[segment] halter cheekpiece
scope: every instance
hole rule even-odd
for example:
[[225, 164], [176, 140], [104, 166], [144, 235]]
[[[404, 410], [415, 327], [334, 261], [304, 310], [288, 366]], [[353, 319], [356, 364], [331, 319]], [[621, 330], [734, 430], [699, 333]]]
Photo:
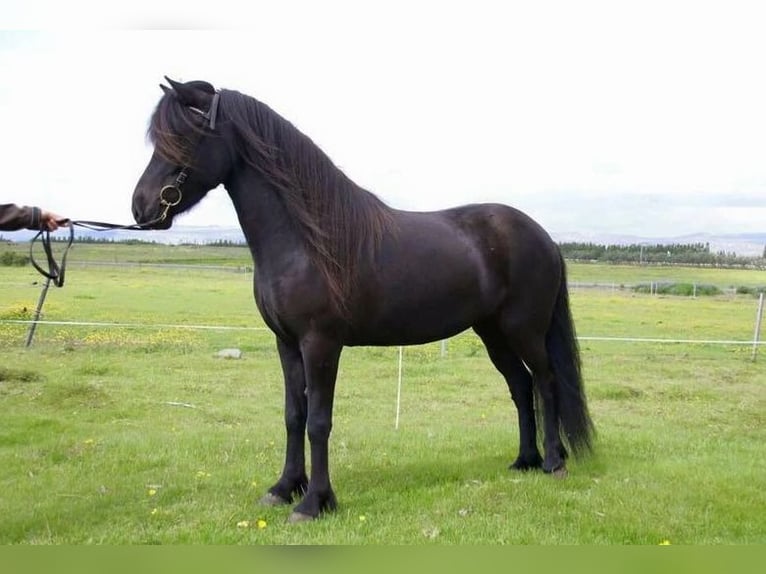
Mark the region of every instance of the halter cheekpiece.
[[[159, 218], [159, 221], [165, 221], [169, 208], [177, 205], [181, 202], [182, 196], [181, 186], [188, 178], [188, 169], [189, 165], [187, 163], [178, 174], [173, 184], [163, 186], [160, 191], [160, 203], [163, 207], [163, 211]], [[207, 120], [207, 129], [214, 132], [217, 118], [220, 94], [217, 90], [213, 96], [209, 109], [205, 112], [198, 108], [191, 106], [187, 106], [191, 111], [201, 116]]]

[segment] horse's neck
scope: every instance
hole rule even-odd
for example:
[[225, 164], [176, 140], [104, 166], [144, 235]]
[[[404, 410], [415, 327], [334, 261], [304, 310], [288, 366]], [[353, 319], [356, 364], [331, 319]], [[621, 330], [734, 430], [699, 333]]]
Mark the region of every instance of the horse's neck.
[[290, 217], [276, 190], [266, 182], [264, 178], [248, 167], [240, 171], [225, 184], [238, 216], [240, 224], [257, 267], [269, 267], [279, 263], [284, 258], [305, 252], [304, 244], [298, 232], [297, 227]]

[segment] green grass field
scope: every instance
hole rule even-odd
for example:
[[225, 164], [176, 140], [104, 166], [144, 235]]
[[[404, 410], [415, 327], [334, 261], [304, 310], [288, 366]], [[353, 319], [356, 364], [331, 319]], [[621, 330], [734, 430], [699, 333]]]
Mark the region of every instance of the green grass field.
[[[260, 508], [256, 501], [278, 476], [283, 462], [282, 382], [272, 334], [264, 330], [253, 301], [250, 273], [208, 269], [85, 266], [84, 261], [199, 262], [234, 267], [249, 265], [246, 253], [235, 248], [152, 247], [146, 257], [137, 246], [76, 245], [65, 287], [49, 291], [44, 320], [130, 323], [122, 328], [40, 324], [31, 349], [23, 348], [27, 325], [0, 322], [0, 544], [464, 544], [746, 544], [766, 542], [763, 444], [766, 440], [766, 356], [752, 362], [748, 345], [641, 343], [591, 340], [587, 337], [624, 337], [747, 341], [752, 338], [757, 300], [750, 295], [688, 298], [642, 295], [622, 290], [573, 289], [572, 304], [582, 349], [587, 392], [598, 435], [594, 456], [571, 463], [567, 480], [506, 470], [517, 450], [516, 413], [501, 377], [493, 370], [477, 338], [468, 332], [450, 340], [445, 358], [438, 343], [405, 349], [400, 429], [395, 430], [397, 348], [346, 348], [341, 362], [331, 448], [331, 473], [340, 504], [337, 513], [310, 524], [287, 525], [288, 508]], [[28, 268], [0, 268], [0, 320], [29, 319], [40, 291], [39, 278]], [[662, 278], [724, 285], [766, 285], [766, 272], [662, 268]], [[636, 284], [653, 268], [570, 265], [570, 280]], [[215, 353], [226, 346], [243, 349], [242, 360], [217, 359]], [[242, 329], [186, 329], [166, 325], [220, 325]]]

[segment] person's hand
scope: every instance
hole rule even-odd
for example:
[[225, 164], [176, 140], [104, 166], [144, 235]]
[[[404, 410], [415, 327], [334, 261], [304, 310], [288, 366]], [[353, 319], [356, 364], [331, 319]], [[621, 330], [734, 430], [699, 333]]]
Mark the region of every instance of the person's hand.
[[69, 220], [49, 211], [41, 210], [41, 216], [40, 214], [41, 222], [42, 226], [49, 231], [55, 231], [60, 226], [69, 226]]

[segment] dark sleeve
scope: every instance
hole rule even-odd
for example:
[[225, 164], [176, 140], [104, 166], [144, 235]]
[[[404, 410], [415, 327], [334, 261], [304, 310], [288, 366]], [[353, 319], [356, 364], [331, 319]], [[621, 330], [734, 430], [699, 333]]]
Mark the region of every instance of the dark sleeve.
[[36, 230], [40, 229], [40, 217], [41, 213], [39, 207], [19, 206], [15, 204], [0, 204], [0, 230], [5, 231], [13, 231], [21, 229], [29, 229]]

